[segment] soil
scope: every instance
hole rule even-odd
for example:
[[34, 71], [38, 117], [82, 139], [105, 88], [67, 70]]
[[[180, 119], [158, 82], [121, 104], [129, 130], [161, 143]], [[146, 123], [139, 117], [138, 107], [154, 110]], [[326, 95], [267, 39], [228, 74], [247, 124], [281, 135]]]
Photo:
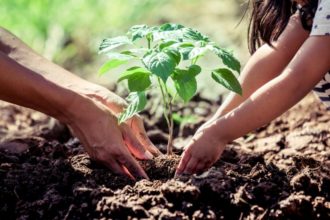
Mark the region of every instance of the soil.
[[[79, 141], [71, 136], [67, 129], [48, 117], [34, 111], [6, 103], [0, 103], [0, 219], [330, 219], [330, 134], [328, 125], [330, 114], [313, 96], [308, 96], [303, 101], [276, 120], [252, 133], [231, 143], [222, 156], [211, 169], [201, 175], [174, 177], [175, 168], [179, 160], [179, 156], [161, 156], [151, 161], [142, 161], [141, 164], [145, 169], [151, 180], [142, 180], [135, 182], [125, 177], [115, 175], [105, 168], [91, 161], [84, 151]], [[179, 107], [175, 110], [185, 115], [195, 115], [199, 117], [194, 124], [180, 127], [176, 125], [175, 134], [180, 136], [176, 139], [177, 154], [184, 144], [183, 140], [189, 138], [200, 124], [206, 120], [206, 116], [214, 112], [219, 104], [198, 97], [185, 109]], [[146, 127], [152, 140], [163, 150], [165, 144], [166, 130], [161, 115], [152, 120], [149, 115], [145, 114]]]

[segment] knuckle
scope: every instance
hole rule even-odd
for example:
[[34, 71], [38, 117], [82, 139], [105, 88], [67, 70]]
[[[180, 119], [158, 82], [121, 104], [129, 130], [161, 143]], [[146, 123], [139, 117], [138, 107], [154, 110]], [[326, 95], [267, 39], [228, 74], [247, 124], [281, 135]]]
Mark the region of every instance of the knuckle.
[[121, 150], [117, 149], [116, 149], [110, 154], [117, 160], [122, 160], [124, 158], [123, 153]]
[[183, 155], [185, 157], [191, 156], [191, 150], [190, 152], [189, 148], [188, 148], [184, 150]]
[[213, 163], [214, 160], [210, 159], [208, 159], [203, 162], [207, 165]]
[[122, 164], [126, 166], [128, 164], [127, 160], [127, 156], [126, 158], [123, 154], [117, 154], [116, 156], [116, 160], [120, 162]]
[[136, 123], [138, 125], [142, 124], [142, 117], [140, 115], [136, 115], [132, 117], [131, 120], [132, 123]]
[[99, 151], [95, 153], [95, 158], [93, 159], [100, 161], [100, 162], [104, 162], [108, 161], [109, 157], [107, 156], [110, 156], [105, 153], [102, 153]]

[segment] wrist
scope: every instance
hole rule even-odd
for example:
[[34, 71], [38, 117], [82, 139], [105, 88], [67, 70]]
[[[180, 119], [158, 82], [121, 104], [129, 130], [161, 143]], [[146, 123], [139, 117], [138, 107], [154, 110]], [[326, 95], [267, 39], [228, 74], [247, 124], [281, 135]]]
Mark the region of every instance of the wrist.
[[224, 148], [229, 142], [224, 132], [221, 128], [218, 127], [217, 121], [214, 121], [204, 127], [203, 129], [196, 133], [196, 138], [198, 138], [203, 135], [203, 139], [206, 140], [207, 140], [208, 145], [212, 146], [215, 148]]
[[91, 121], [95, 121], [97, 117], [101, 113], [106, 111], [106, 107], [102, 104], [83, 94], [78, 93], [74, 92], [71, 91], [72, 95], [70, 103], [68, 103], [60, 114], [58, 118], [59, 120], [68, 125], [73, 126], [83, 123], [87, 124], [91, 122]]
[[[72, 123], [73, 117], [75, 113], [73, 109], [75, 108], [72, 106], [76, 106], [76, 103], [81, 102], [85, 99], [79, 94], [73, 91], [66, 88], [60, 87], [57, 90], [56, 94], [57, 95], [45, 97], [50, 99], [49, 105], [47, 109], [43, 112], [55, 118], [61, 122], [68, 125]], [[78, 111], [79, 108], [75, 110]]]
[[210, 127], [210, 134], [215, 138], [217, 142], [223, 145], [225, 145], [232, 141], [232, 139], [229, 132], [228, 126], [225, 125], [223, 117], [220, 117], [212, 123]]

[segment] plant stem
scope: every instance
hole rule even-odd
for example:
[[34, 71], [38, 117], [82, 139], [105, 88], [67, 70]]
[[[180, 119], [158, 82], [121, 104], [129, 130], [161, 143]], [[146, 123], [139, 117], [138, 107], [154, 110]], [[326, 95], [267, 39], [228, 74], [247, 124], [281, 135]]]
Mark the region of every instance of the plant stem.
[[167, 148], [167, 154], [170, 155], [172, 154], [173, 144], [173, 134], [174, 124], [173, 119], [172, 104], [172, 100], [169, 100], [168, 107], [169, 105], [169, 113], [168, 111], [169, 119], [169, 136]]
[[[168, 90], [165, 83], [163, 82], [161, 78], [157, 77], [158, 82], [161, 92], [162, 95], [164, 108], [163, 113], [169, 130], [169, 134], [167, 148], [167, 154], [170, 155], [172, 154], [173, 136], [173, 129], [174, 125], [172, 113], [172, 100], [170, 99]], [[150, 51], [151, 47], [151, 40], [149, 39], [147, 39], [148, 43], [148, 48]]]
[[167, 122], [167, 124], [169, 124], [169, 120], [167, 110], [168, 107], [166, 98], [165, 91], [164, 89], [160, 78], [156, 78], [158, 79], [158, 83], [160, 88], [163, 100], [163, 105], [164, 109], [163, 113], [165, 118]]
[[167, 146], [167, 154], [170, 155], [172, 154], [173, 136], [173, 124], [172, 107], [172, 102], [170, 99], [168, 90], [164, 82], [163, 83], [159, 77], [158, 79], [158, 83], [160, 87], [162, 95], [164, 107], [164, 109], [163, 113], [167, 123], [169, 131], [168, 143]]

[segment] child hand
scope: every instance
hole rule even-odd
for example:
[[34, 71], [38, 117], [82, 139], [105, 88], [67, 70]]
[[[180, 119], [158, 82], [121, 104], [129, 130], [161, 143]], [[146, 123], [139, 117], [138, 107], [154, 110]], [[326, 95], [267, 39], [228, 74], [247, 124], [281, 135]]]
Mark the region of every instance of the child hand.
[[186, 148], [182, 155], [182, 158], [177, 168], [176, 175], [184, 174], [188, 174], [199, 173], [204, 171], [210, 167], [220, 156], [225, 148], [226, 142], [219, 139], [219, 134], [217, 135], [215, 127], [214, 129], [214, 124], [208, 124], [202, 126], [197, 132]]

